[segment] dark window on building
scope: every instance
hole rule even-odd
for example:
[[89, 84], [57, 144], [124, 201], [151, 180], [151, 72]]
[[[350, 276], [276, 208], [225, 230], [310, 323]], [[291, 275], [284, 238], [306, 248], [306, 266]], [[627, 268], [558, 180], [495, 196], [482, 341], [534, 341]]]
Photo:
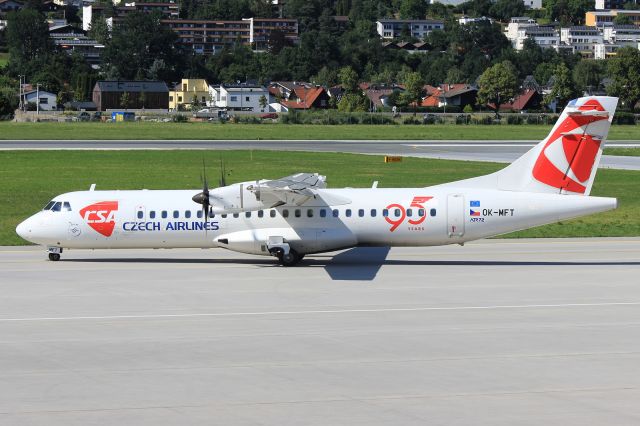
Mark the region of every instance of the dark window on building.
[[307, 212], [307, 217], [311, 218], [312, 217], [314, 216], [313, 211], [313, 209], [308, 209]]

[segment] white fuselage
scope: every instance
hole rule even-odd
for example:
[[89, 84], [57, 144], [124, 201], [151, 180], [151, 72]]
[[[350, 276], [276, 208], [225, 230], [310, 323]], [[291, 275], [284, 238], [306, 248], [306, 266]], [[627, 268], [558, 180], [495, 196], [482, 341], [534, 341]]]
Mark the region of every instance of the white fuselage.
[[[18, 234], [29, 241], [51, 247], [76, 248], [195, 248], [221, 247], [246, 253], [269, 255], [264, 245], [272, 237], [281, 237], [299, 253], [316, 253], [361, 245], [384, 246], [426, 246], [459, 243], [616, 208], [616, 199], [608, 198], [470, 188], [444, 185], [424, 188], [380, 189], [320, 189], [317, 196], [300, 206], [282, 206], [277, 208], [212, 216], [205, 224], [199, 205], [191, 200], [198, 190], [82, 191], [63, 194], [53, 200], [63, 206], [59, 211], [44, 210], [26, 220], [17, 227]], [[325, 200], [351, 200], [339, 205], [330, 205]]]

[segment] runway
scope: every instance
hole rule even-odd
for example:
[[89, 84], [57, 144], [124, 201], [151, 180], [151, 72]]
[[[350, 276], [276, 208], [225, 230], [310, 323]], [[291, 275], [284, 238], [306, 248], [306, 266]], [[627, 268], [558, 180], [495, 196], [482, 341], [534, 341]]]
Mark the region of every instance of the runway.
[[364, 249], [307, 257], [298, 268], [277, 267], [272, 259], [215, 250], [181, 250], [65, 251], [61, 262], [46, 262], [43, 249], [31, 247], [3, 247], [0, 255], [0, 424], [13, 425], [391, 425], [479, 425], [602, 424], [631, 425], [640, 424], [640, 238], [485, 240], [461, 246], [422, 248]]
[[[493, 140], [452, 140], [448, 141], [436, 140], [310, 140], [209, 140], [82, 140], [72, 141], [34, 140], [16, 141], [6, 140], [0, 142], [0, 150], [83, 149], [115, 150], [134, 149], [202, 149], [225, 150], [238, 149], [306, 151], [321, 152], [338, 152], [380, 155], [392, 155], [459, 160], [487, 161], [509, 163], [523, 154], [538, 142], [530, 140], [513, 141]], [[605, 168], [632, 170], [640, 170], [640, 157], [604, 155], [599, 166]], [[640, 141], [608, 141], [606, 147], [640, 148]]]

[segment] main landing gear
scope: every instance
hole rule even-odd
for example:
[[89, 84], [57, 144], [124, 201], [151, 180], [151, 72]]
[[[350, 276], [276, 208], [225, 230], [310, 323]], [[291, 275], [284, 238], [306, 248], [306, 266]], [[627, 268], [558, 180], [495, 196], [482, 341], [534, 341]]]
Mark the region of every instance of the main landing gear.
[[63, 250], [61, 247], [49, 247], [47, 248], [48, 254], [48, 259], [51, 261], [58, 261], [60, 260], [60, 256]]
[[267, 243], [267, 248], [270, 254], [278, 258], [280, 264], [285, 267], [294, 266], [301, 260], [302, 260], [305, 254], [300, 254], [290, 247], [289, 243], [285, 242], [282, 237], [270, 237]]

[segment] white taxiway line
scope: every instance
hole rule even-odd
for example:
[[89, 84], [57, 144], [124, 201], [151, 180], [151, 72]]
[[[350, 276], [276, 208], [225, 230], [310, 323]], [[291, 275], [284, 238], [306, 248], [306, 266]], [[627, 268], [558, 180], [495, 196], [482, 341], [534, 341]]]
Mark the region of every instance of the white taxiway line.
[[[527, 142], [525, 143], [445, 143], [423, 144], [404, 144], [405, 146], [417, 148], [418, 147], [438, 148], [442, 147], [444, 148], [459, 147], [524, 147], [528, 146], [532, 147], [538, 144], [536, 143], [531, 143]], [[636, 148], [640, 147], [640, 144], [617, 144], [606, 144], [604, 148]]]
[[15, 318], [0, 318], [0, 322], [58, 321], [99, 320], [142, 319], [192, 318], [207, 317], [265, 316], [288, 315], [321, 314], [375, 313], [392, 312], [412, 312], [445, 311], [488, 310], [523, 309], [556, 308], [605, 307], [626, 306], [639, 306], [640, 302], [610, 302], [606, 303], [574, 303], [552, 304], [506, 305], [472, 306], [432, 307], [398, 308], [347, 309], [325, 310], [279, 311], [247, 312], [209, 313], [163, 314], [129, 315], [91, 316], [49, 317]]

